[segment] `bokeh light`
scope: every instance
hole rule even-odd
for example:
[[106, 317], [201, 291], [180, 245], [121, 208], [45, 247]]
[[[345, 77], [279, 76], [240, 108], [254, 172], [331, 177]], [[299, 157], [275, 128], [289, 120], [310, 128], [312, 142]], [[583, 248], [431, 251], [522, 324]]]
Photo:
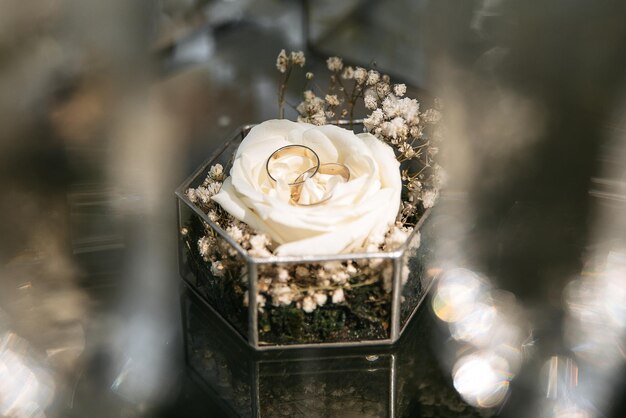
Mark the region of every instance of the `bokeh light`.
[[453, 369], [453, 380], [455, 388], [466, 402], [474, 406], [484, 408], [489, 408], [499, 405], [505, 398], [509, 389], [509, 383], [513, 376], [506, 360], [490, 352], [480, 352], [464, 356], [459, 359]]
[[55, 386], [51, 375], [30, 354], [30, 348], [26, 341], [10, 332], [6, 332], [0, 338], [0, 416], [13, 417], [44, 417], [46, 408], [52, 403], [55, 391]]

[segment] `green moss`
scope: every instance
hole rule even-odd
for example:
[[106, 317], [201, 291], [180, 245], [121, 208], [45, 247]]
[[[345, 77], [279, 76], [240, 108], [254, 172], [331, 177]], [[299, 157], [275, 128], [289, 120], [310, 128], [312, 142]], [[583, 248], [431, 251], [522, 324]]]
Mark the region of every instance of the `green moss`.
[[[363, 284], [364, 277], [354, 277], [351, 281], [353, 287], [345, 292], [345, 302], [337, 305], [329, 302], [308, 314], [294, 304], [288, 306], [274, 307], [268, 301], [263, 312], [258, 313], [259, 341], [263, 344], [300, 344], [326, 342], [344, 342], [364, 340], [376, 340], [389, 338], [390, 305], [391, 294], [384, 291], [381, 280], [375, 280], [369, 284]], [[188, 233], [184, 238], [188, 261], [188, 267], [195, 276], [196, 281], [195, 288], [206, 301], [229, 322], [244, 335], [247, 335], [247, 307], [243, 305], [243, 296], [247, 289], [239, 277], [244, 273], [243, 266], [227, 270], [223, 277], [215, 277], [211, 272], [210, 263], [203, 260], [198, 250], [197, 241], [207, 233], [201, 220], [193, 215], [187, 225]]]
[[388, 338], [388, 324], [390, 312], [390, 306], [389, 301], [379, 300], [377, 304], [370, 300], [362, 306], [359, 301], [371, 294], [376, 294], [383, 291], [375, 285], [354, 289], [358, 296], [348, 304], [331, 304], [320, 307], [309, 314], [294, 306], [280, 307], [272, 307], [259, 314], [260, 341], [264, 343], [284, 344], [297, 343], [329, 342], [352, 341]]

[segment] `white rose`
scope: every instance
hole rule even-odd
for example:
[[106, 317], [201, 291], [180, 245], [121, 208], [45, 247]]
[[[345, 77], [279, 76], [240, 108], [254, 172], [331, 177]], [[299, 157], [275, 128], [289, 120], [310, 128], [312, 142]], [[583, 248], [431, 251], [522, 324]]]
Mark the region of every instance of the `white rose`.
[[[211, 198], [234, 217], [267, 235], [280, 245], [274, 250], [277, 255], [332, 254], [361, 250], [369, 236], [382, 236], [394, 222], [400, 206], [402, 186], [399, 167], [392, 148], [368, 133], [356, 135], [352, 131], [332, 125], [318, 126], [284, 120], [269, 120], [254, 127], [241, 143], [236, 153], [230, 173], [219, 193]], [[311, 161], [303, 157], [293, 156], [283, 158], [271, 173], [278, 181], [272, 181], [266, 171], [266, 161], [275, 150], [290, 144], [306, 145], [317, 153], [321, 163], [341, 163], [350, 170], [350, 178], [347, 182], [339, 176], [318, 174], [305, 182], [299, 203], [308, 203], [331, 196], [328, 200], [313, 206], [301, 206], [290, 203], [290, 182], [312, 165]]]

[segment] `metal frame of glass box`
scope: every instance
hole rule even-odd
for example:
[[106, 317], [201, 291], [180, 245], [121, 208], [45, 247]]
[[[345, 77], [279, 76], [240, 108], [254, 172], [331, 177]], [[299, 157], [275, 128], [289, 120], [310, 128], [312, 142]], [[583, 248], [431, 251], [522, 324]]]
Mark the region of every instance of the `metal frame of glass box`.
[[[431, 287], [433, 280], [426, 272], [423, 265], [419, 279], [420, 293], [414, 301], [414, 306], [408, 306], [408, 313], [401, 318], [403, 286], [401, 280], [405, 257], [412, 257], [429, 246], [422, 235], [422, 241], [414, 254], [410, 252], [409, 246], [430, 216], [430, 208], [424, 212], [407, 241], [395, 251], [370, 253], [349, 253], [333, 255], [311, 256], [273, 256], [265, 258], [252, 257], [221, 228], [210, 220], [208, 216], [190, 200], [186, 194], [186, 190], [199, 184], [203, 181], [212, 165], [220, 161], [228, 170], [230, 160], [236, 148], [254, 125], [246, 125], [239, 128], [231, 138], [227, 141], [176, 189], [178, 216], [179, 242], [179, 268], [181, 276], [194, 293], [204, 301], [210, 309], [220, 317], [231, 330], [256, 350], [288, 349], [322, 347], [341, 347], [389, 345], [397, 341], [421, 304]], [[281, 344], [265, 345], [259, 343], [258, 314], [257, 310], [258, 280], [258, 269], [260, 265], [270, 264], [274, 265], [300, 263], [320, 263], [332, 261], [345, 261], [375, 259], [388, 260], [393, 264], [390, 329], [386, 339], [332, 342], [319, 342], [303, 344]], [[249, 298], [247, 310], [247, 336], [237, 330], [235, 326], [223, 317], [198, 290], [198, 277], [190, 277], [190, 272], [186, 270], [185, 250], [180, 232], [187, 222], [186, 213], [196, 216], [209, 226], [226, 242], [234, 248], [247, 265], [248, 290]], [[340, 121], [336, 124], [343, 127], [362, 127], [362, 121], [356, 121], [352, 124], [347, 121]]]

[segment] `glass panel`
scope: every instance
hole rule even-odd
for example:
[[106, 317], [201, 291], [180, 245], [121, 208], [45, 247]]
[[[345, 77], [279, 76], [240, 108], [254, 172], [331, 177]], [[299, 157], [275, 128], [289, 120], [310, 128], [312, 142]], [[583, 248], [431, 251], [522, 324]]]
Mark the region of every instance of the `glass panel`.
[[403, 284], [401, 302], [401, 327], [404, 327], [414, 311], [417, 309], [427, 290], [432, 279], [432, 272], [427, 272], [433, 260], [434, 251], [433, 240], [434, 239], [431, 226], [431, 216], [429, 215], [420, 229], [411, 238], [409, 242], [403, 259], [401, 275]]
[[351, 417], [383, 417], [390, 416], [389, 408], [390, 394], [391, 356], [387, 355], [375, 356], [366, 357], [346, 357], [340, 358], [285, 361], [259, 364], [259, 384], [260, 416], [265, 418], [278, 417], [328, 417], [332, 416]]
[[252, 416], [251, 394], [253, 389], [251, 375], [252, 360], [248, 357], [244, 343], [233, 339], [233, 334], [229, 334], [227, 329], [191, 295], [184, 293], [181, 301], [182, 315], [184, 319], [184, 329], [185, 351], [189, 366], [197, 375], [202, 384], [211, 389], [205, 392], [213, 395], [215, 401], [234, 416]]
[[261, 302], [258, 309], [259, 345], [346, 342], [389, 339], [390, 335], [393, 264], [390, 259], [368, 258], [363, 260], [337, 261], [317, 263], [259, 264], [259, 298]]
[[248, 333], [248, 313], [246, 305], [248, 281], [246, 264], [243, 257], [238, 253], [234, 247], [218, 234], [216, 230], [204, 221], [183, 202], [179, 204], [180, 210], [181, 230], [179, 235], [180, 261], [180, 272], [183, 279], [198, 293], [200, 297], [214, 309], [238, 331], [245, 337]]

